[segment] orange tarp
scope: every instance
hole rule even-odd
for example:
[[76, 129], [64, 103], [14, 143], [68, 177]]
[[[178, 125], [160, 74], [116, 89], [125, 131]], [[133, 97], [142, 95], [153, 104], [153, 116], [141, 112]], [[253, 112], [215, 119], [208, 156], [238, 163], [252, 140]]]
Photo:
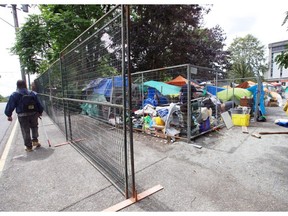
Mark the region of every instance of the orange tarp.
[[[180, 75], [178, 76], [174, 79], [167, 82], [165, 83], [173, 85], [180, 86], [180, 87], [186, 84], [188, 80]], [[191, 81], [191, 84], [195, 86], [195, 87], [199, 87], [200, 86], [195, 83]]]
[[250, 87], [256, 84], [255, 82], [250, 81], [246, 81], [242, 83], [237, 86], [237, 88], [244, 88], [245, 89]]

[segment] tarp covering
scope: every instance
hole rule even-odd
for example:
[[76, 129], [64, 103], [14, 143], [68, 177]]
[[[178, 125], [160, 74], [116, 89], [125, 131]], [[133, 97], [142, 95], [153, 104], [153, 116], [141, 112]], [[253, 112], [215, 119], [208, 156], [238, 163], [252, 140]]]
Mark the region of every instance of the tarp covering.
[[256, 83], [252, 81], [246, 81], [242, 83], [237, 86], [237, 88], [242, 88], [246, 89], [250, 87], [255, 85]]
[[225, 102], [229, 101], [233, 99], [233, 93], [236, 100], [240, 101], [240, 98], [245, 97], [251, 97], [253, 93], [245, 89], [239, 88], [232, 88], [230, 89], [226, 89], [217, 93], [217, 97], [223, 101], [224, 102]]
[[226, 90], [226, 88], [213, 86], [207, 85], [209, 86], [206, 86], [208, 92], [216, 96], [216, 93], [221, 91]]
[[276, 92], [271, 92], [273, 91], [269, 92], [269, 93], [274, 100], [278, 100], [277, 101], [280, 107], [282, 107], [283, 103], [282, 102], [282, 97], [280, 96], [281, 95]]
[[[263, 85], [261, 85], [260, 96], [260, 101], [259, 108], [262, 114], [265, 115], [266, 115], [266, 113], [264, 101], [264, 97], [265, 93], [263, 89]], [[256, 110], [256, 104], [257, 106], [256, 102], [258, 89], [258, 85], [255, 85], [249, 88], [246, 89], [251, 92], [252, 92], [253, 96], [253, 111]]]
[[[102, 108], [103, 107], [96, 104], [86, 103], [82, 103], [80, 107], [82, 108], [82, 114], [87, 114], [87, 115], [92, 117], [96, 117], [103, 113], [103, 111], [101, 111]], [[106, 99], [103, 94], [92, 93], [94, 94], [90, 95], [88, 99], [92, 101], [101, 102], [107, 102]]]
[[172, 85], [164, 83], [165, 82], [161, 82], [150, 80], [152, 81], [148, 81], [144, 83], [144, 86], [148, 86], [156, 89], [163, 95], [179, 95], [180, 90], [181, 88], [177, 86]]
[[[106, 97], [110, 97], [112, 88], [112, 78], [98, 78], [96, 79], [91, 81], [82, 91], [85, 91], [93, 89], [93, 92], [97, 94], [103, 95]], [[123, 83], [122, 85], [123, 80], [122, 76], [117, 76], [113, 77], [113, 83], [114, 81], [113, 87], [122, 87]], [[126, 86], [128, 85], [127, 78], [126, 79]]]
[[[186, 84], [188, 81], [187, 79], [180, 75], [178, 76], [174, 79], [167, 82], [165, 83], [172, 85], [180, 86], [180, 87]], [[196, 87], [200, 87], [199, 85], [191, 81], [191, 85], [195, 86]]]

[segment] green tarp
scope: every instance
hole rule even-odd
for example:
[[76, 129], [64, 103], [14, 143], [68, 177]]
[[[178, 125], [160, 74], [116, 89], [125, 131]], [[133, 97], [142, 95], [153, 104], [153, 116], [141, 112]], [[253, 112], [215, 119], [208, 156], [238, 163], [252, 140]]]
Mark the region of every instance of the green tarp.
[[245, 97], [252, 97], [252, 92], [251, 92], [248, 90], [240, 88], [230, 88], [232, 89], [227, 89], [219, 92], [218, 91], [217, 96], [222, 102], [226, 102], [229, 101], [233, 99], [233, 94], [235, 99], [239, 101], [240, 101], [240, 98]]

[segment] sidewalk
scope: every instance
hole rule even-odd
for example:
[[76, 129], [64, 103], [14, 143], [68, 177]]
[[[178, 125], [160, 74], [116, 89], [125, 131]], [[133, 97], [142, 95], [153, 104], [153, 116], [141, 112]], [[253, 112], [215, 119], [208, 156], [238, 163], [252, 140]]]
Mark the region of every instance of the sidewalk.
[[[144, 140], [141, 133], [135, 133], [134, 137], [136, 180], [136, 190], [140, 193], [158, 184], [162, 185], [164, 189], [121, 211], [128, 211], [288, 211], [288, 148], [287, 143], [288, 135], [263, 135], [261, 140], [251, 136], [252, 132], [267, 131], [287, 131], [288, 129], [274, 124], [274, 120], [278, 118], [285, 118], [285, 112], [281, 111], [282, 107], [267, 108], [268, 116], [267, 123], [252, 122], [248, 128], [249, 134], [242, 133], [241, 127], [234, 127], [228, 130], [224, 128], [217, 132], [210, 133], [195, 140], [195, 144], [203, 146], [201, 150], [183, 142], [177, 142], [169, 144], [160, 139], [148, 136]], [[58, 147], [53, 146], [65, 142], [65, 137], [45, 114], [42, 119], [52, 146], [49, 148], [41, 122], [39, 120], [39, 130], [41, 147], [29, 153], [25, 152], [20, 129], [18, 124], [12, 144], [7, 157], [5, 165], [0, 177], [0, 211], [100, 211], [125, 200], [124, 196], [117, 190], [89, 163], [69, 144]]]
[[[110, 206], [115, 199], [123, 200], [123, 196], [94, 168], [70, 145], [64, 145], [60, 147], [54, 147], [54, 145], [66, 142], [65, 137], [53, 123], [47, 115], [43, 115], [42, 120], [52, 147], [48, 145], [41, 121], [39, 119], [39, 139], [42, 146], [32, 152], [25, 152], [21, 133], [18, 121], [15, 135], [3, 170], [0, 177], [0, 211], [68, 211], [72, 208], [73, 211], [100, 211]], [[90, 197], [104, 201], [96, 204], [88, 203]], [[107, 201], [104, 200], [107, 196]]]

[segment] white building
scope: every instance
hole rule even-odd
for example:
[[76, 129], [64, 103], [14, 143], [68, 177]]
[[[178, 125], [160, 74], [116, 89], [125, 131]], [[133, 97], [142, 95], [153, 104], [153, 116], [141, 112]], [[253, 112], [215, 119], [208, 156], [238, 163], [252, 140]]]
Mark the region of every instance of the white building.
[[288, 86], [288, 67], [287, 69], [280, 67], [279, 66], [276, 62], [275, 60], [276, 56], [282, 53], [283, 51], [288, 50], [288, 40], [284, 40], [286, 41], [283, 41], [272, 43], [268, 45], [269, 51], [269, 58], [268, 62], [269, 66], [268, 72], [264, 75], [264, 78], [269, 82], [281, 82], [283, 86]]

